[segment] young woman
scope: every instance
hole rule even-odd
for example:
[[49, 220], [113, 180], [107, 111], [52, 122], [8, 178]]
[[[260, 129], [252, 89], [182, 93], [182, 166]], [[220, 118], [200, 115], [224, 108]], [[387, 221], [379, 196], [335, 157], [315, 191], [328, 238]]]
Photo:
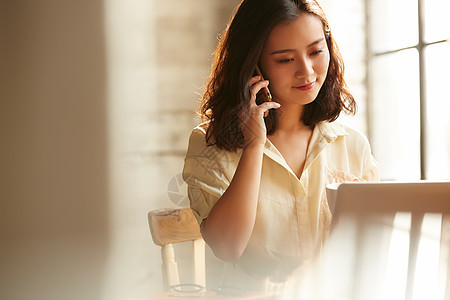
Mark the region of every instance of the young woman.
[[[355, 101], [345, 85], [342, 60], [323, 11], [315, 0], [243, 0], [216, 48], [211, 76], [200, 109], [204, 123], [193, 130], [189, 142], [183, 174], [187, 183], [191, 207], [199, 222], [204, 239], [219, 259], [231, 262], [246, 276], [261, 282], [267, 279], [274, 281], [283, 280], [319, 252], [329, 229], [331, 215], [326, 198], [325, 187], [328, 183], [351, 181], [378, 181], [378, 169], [366, 138], [359, 132], [335, 122], [341, 112], [355, 113]], [[265, 101], [265, 88], [269, 88], [274, 101]], [[254, 74], [258, 65], [265, 79]]]

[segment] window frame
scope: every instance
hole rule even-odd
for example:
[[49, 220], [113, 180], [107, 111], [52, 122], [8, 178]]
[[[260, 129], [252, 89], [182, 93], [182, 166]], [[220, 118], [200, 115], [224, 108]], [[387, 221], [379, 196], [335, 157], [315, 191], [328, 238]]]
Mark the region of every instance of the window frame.
[[412, 49], [416, 49], [418, 53], [419, 75], [419, 88], [420, 130], [419, 134], [420, 140], [420, 180], [427, 180], [427, 150], [427, 109], [428, 105], [427, 96], [427, 86], [425, 54], [426, 48], [432, 45], [449, 42], [449, 39], [435, 40], [426, 42], [424, 37], [425, 29], [425, 0], [417, 0], [418, 10], [417, 18], [418, 22], [418, 40], [417, 44], [399, 48], [395, 48], [384, 51], [372, 51], [373, 47], [371, 32], [373, 24], [372, 17], [371, 0], [364, 0], [364, 10], [366, 22], [365, 27], [366, 34], [365, 41], [366, 52], [365, 54], [366, 66], [365, 83], [367, 94], [366, 104], [367, 108], [366, 113], [367, 135], [370, 141], [373, 137], [372, 118], [371, 112], [373, 107], [372, 63], [374, 58], [404, 51]]

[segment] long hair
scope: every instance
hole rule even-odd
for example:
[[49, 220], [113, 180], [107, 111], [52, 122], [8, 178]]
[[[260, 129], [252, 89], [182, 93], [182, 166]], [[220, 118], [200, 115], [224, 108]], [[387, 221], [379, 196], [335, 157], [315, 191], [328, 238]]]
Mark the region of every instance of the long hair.
[[[242, 147], [244, 141], [241, 127], [249, 114], [250, 107], [249, 102], [251, 95], [248, 81], [252, 77], [260, 57], [266, 40], [273, 28], [278, 24], [295, 21], [301, 13], [308, 13], [316, 16], [321, 20], [330, 56], [330, 61], [327, 76], [317, 98], [312, 102], [306, 105], [301, 119], [305, 125], [312, 126], [322, 121], [335, 121], [342, 110], [348, 113], [356, 113], [356, 104], [344, 81], [344, 64], [338, 48], [334, 40], [325, 15], [318, 3], [314, 0], [243, 0], [224, 32], [214, 53], [214, 57], [209, 81], [200, 106], [200, 113], [203, 121], [208, 123], [206, 135], [206, 140], [209, 145], [215, 145], [220, 148], [232, 151]], [[275, 132], [278, 122], [278, 114], [276, 110], [270, 110], [268, 116], [265, 120], [268, 135]], [[261, 101], [258, 95], [257, 102]]]

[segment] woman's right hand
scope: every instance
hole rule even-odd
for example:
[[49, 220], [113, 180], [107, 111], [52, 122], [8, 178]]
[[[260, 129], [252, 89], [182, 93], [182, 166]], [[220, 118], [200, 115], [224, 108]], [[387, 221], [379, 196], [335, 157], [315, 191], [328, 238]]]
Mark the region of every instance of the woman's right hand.
[[266, 141], [266, 127], [264, 121], [264, 113], [270, 109], [275, 109], [280, 107], [279, 103], [271, 101], [269, 102], [265, 102], [259, 105], [256, 104], [256, 96], [259, 91], [263, 88], [269, 86], [269, 81], [267, 80], [262, 81], [260, 76], [256, 76], [249, 79], [249, 84], [251, 93], [250, 102], [250, 116], [244, 124], [242, 130], [244, 137], [244, 148], [253, 145], [264, 145]]

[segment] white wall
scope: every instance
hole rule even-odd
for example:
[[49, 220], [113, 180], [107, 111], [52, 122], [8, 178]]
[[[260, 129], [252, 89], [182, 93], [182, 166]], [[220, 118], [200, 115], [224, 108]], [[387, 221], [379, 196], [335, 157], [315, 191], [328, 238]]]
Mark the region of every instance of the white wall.
[[[111, 177], [111, 252], [107, 282], [108, 297], [114, 297], [120, 294], [124, 296], [131, 291], [135, 294], [142, 295], [160, 290], [162, 286], [160, 262], [160, 249], [152, 244], [146, 218], [148, 210], [188, 205], [187, 198], [179, 201], [168, 196], [169, 191], [185, 195], [185, 184], [179, 181], [190, 131], [199, 121], [194, 112], [204, 84], [209, 73], [211, 56], [217, 41], [216, 37], [224, 28], [233, 8], [238, 1], [169, 0], [162, 1], [135, 0], [131, 1], [106, 1], [105, 9], [106, 23], [108, 79]], [[122, 287], [116, 285], [122, 281]], [[185, 270], [180, 263], [181, 271]]]
[[127, 1], [24, 0], [0, 2], [0, 28], [2, 36], [0, 76], [1, 91], [0, 122], [1, 139], [0, 156], [1, 169], [0, 249], [1, 299], [136, 299], [161, 289], [160, 249], [152, 243], [146, 219], [148, 210], [177, 205], [168, 197], [168, 183], [181, 172], [189, 132], [198, 121], [193, 112], [209, 71], [211, 54], [215, 46], [217, 34], [222, 31], [237, 1], [171, 0], [159, 1], [133, 0]]

